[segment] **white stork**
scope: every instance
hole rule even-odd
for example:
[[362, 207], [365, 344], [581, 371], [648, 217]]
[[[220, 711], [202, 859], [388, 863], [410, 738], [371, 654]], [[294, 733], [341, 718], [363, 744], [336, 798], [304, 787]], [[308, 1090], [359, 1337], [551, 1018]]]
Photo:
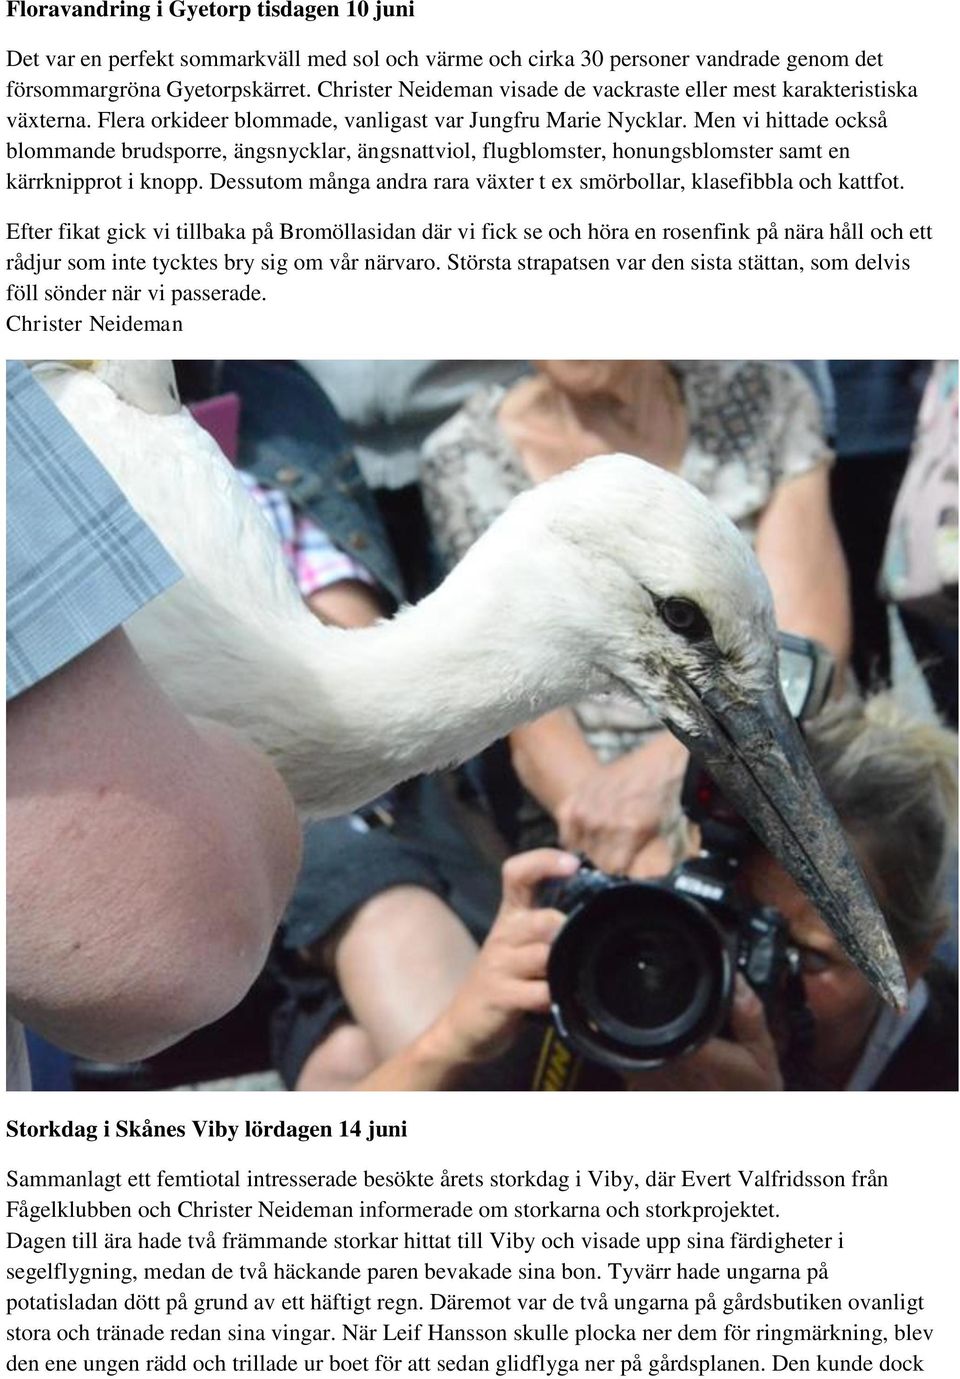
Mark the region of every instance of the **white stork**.
[[689, 484], [660, 468], [621, 454], [590, 461], [518, 497], [431, 596], [370, 630], [341, 631], [321, 625], [304, 605], [288, 575], [274, 533], [209, 435], [180, 407], [169, 363], [125, 362], [38, 366], [40, 382], [181, 567], [184, 578], [126, 625], [134, 645], [162, 686], [185, 711], [231, 724], [270, 755], [304, 814], [340, 815], [402, 780], [465, 759], [520, 723], [599, 691], [639, 696], [701, 760], [760, 838], [806, 892], [856, 963], [895, 1006], [906, 1003], [904, 975], [883, 919], [815, 775], [779, 688], [775, 626], [770, 591], [752, 553], [732, 523]]

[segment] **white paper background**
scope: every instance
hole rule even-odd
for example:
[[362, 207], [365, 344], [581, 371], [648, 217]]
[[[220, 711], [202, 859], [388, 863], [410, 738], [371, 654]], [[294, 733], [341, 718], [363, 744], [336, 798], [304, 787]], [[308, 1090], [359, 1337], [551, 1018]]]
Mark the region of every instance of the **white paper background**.
[[[76, 51], [96, 43], [224, 50], [232, 46], [333, 46], [570, 47], [699, 49], [765, 46], [816, 51], [885, 50], [888, 72], [922, 84], [923, 102], [892, 106], [883, 164], [909, 163], [910, 189], [890, 205], [890, 218], [937, 225], [937, 238], [910, 274], [847, 280], [784, 277], [774, 287], [759, 278], [549, 280], [443, 276], [369, 279], [323, 277], [308, 297], [300, 283], [271, 281], [271, 312], [216, 307], [194, 318], [188, 336], [167, 338], [163, 351], [191, 357], [535, 357], [541, 355], [687, 357], [935, 357], [956, 355], [955, 20], [941, 4], [718, 4], [654, 5], [537, 3], [429, 4], [419, 0], [416, 26], [274, 26], [267, 32], [221, 24], [138, 25], [7, 23], [7, 45]], [[950, 1379], [959, 1371], [955, 1330], [956, 1096], [827, 1096], [481, 1097], [448, 1094], [434, 1097], [312, 1098], [307, 1102], [261, 1097], [5, 1097], [5, 1118], [249, 1116], [408, 1118], [409, 1140], [351, 1149], [349, 1140], [313, 1148], [262, 1142], [206, 1151], [212, 1163], [280, 1168], [325, 1162], [481, 1169], [547, 1165], [690, 1165], [702, 1170], [735, 1166], [872, 1166], [891, 1175], [894, 1189], [880, 1197], [864, 1192], [847, 1196], [837, 1208], [849, 1234], [857, 1284], [865, 1292], [925, 1292], [939, 1342], [928, 1374]], [[81, 210], [76, 198], [43, 195], [43, 219], [251, 218], [239, 196], [176, 205], [107, 197]], [[115, 1141], [108, 1146], [7, 1141], [7, 1156], [36, 1169], [139, 1164], [135, 1144]], [[90, 356], [105, 354], [107, 337], [6, 334], [6, 354]], [[548, 214], [532, 200], [469, 193], [455, 202], [462, 219], [510, 216], [521, 224]], [[811, 205], [809, 219], [879, 216], [880, 196]], [[428, 202], [419, 196], [406, 208], [364, 197], [363, 218], [426, 219]], [[149, 1162], [200, 1167], [203, 1157], [194, 1141], [150, 1147]], [[719, 195], [703, 202], [699, 218], [739, 219], [753, 198]], [[159, 340], [114, 336], [109, 353], [130, 358], [161, 351]], [[296, 219], [302, 206], [279, 197], [268, 204], [272, 217]], [[29, 200], [8, 197], [4, 218], [30, 218]], [[653, 222], [672, 215], [669, 199], [652, 202]], [[346, 197], [335, 213], [349, 219], [354, 207]]]
[[[956, 353], [957, 209], [950, 130], [955, 122], [954, 21], [949, 7], [931, 3], [862, 5], [809, 0], [800, 7], [741, 2], [638, 6], [603, 0], [588, 5], [507, 0], [452, 4], [417, 0], [417, 18], [406, 23], [321, 20], [314, 23], [75, 21], [9, 24], [8, 45], [76, 53], [100, 42], [118, 49], [219, 52], [298, 47], [307, 51], [407, 50], [508, 51], [603, 49], [606, 53], [759, 50], [802, 53], [885, 52], [886, 67], [767, 72], [658, 69], [597, 73], [596, 69], [506, 68], [502, 79], [609, 80], [623, 77], [649, 81], [910, 80], [921, 88], [917, 101], [758, 101], [758, 109], [886, 112], [891, 127], [848, 136], [835, 128], [785, 136], [784, 142], [855, 144], [858, 159], [838, 170], [873, 172], [864, 150], [876, 149], [875, 167], [900, 170], [909, 185], [905, 192], [781, 193], [576, 193], [576, 219], [604, 220], [634, 194], [637, 224], [714, 220], [822, 224], [846, 219], [936, 226], [932, 243], [880, 246], [910, 255], [916, 266], [906, 273], [798, 274], [566, 275], [426, 273], [341, 276], [326, 270], [309, 283], [292, 276], [264, 280], [270, 308], [220, 304], [190, 310], [185, 336], [71, 335], [70, 356], [129, 355], [330, 357], [618, 357], [941, 357]], [[469, 191], [432, 198], [422, 193], [258, 193], [223, 191], [177, 197], [109, 192], [91, 199], [50, 192], [35, 195], [45, 220], [120, 221], [220, 220], [428, 222], [434, 215], [460, 223], [510, 217], [519, 225], [572, 220], [570, 194]], [[259, 77], [311, 81], [330, 74], [342, 80], [497, 81], [486, 73], [421, 67], [417, 69], [256, 71], [124, 69], [102, 80], [230, 82]], [[230, 131], [155, 131], [129, 131], [129, 143], [259, 141]], [[407, 98], [394, 108], [442, 112], [476, 105], [506, 114], [510, 102], [435, 102]], [[17, 68], [9, 75], [47, 82], [100, 78], [100, 71]], [[32, 333], [29, 350], [12, 340], [7, 354], [62, 354], [63, 342]], [[324, 131], [264, 131], [261, 142], [299, 142]], [[591, 131], [535, 131], [540, 142], [574, 142]], [[345, 103], [319, 102], [332, 113], [384, 108], [388, 102]], [[675, 171], [669, 164], [607, 163], [600, 170]], [[11, 194], [5, 217], [26, 218], [30, 193]], [[149, 113], [169, 102], [103, 104], [121, 113]], [[352, 162], [340, 172], [390, 172], [394, 166]], [[713, 134], [718, 141], [749, 142], [743, 126]], [[572, 247], [580, 253], [623, 252], [583, 240]], [[44, 143], [73, 143], [70, 130], [44, 132]], [[710, 102], [718, 113], [743, 113], [751, 104]], [[424, 253], [423, 248], [375, 244], [370, 251]], [[112, 164], [77, 164], [72, 172], [112, 171]], [[809, 164], [756, 164], [797, 174]], [[432, 162], [419, 169], [429, 176], [457, 168]], [[504, 166], [501, 171], [543, 172], [542, 165]], [[824, 254], [849, 252], [850, 246], [823, 243]], [[313, 244], [306, 254], [334, 253], [338, 247]], [[647, 101], [623, 101], [631, 113], [648, 108]], [[462, 247], [487, 254], [497, 250], [477, 242]], [[297, 168], [273, 164], [258, 171], [295, 172]], [[17, 170], [36, 173], [43, 165], [18, 162]], [[761, 131], [762, 142], [780, 143], [778, 133]], [[272, 112], [281, 106], [264, 100], [252, 107]], [[123, 253], [172, 247], [147, 243]], [[202, 254], [203, 243], [172, 246]], [[23, 245], [49, 253], [73, 248]], [[249, 254], [249, 246], [209, 246]], [[338, 170], [322, 163], [300, 171]], [[556, 244], [536, 252], [567, 252]], [[790, 253], [782, 241], [769, 252]]]

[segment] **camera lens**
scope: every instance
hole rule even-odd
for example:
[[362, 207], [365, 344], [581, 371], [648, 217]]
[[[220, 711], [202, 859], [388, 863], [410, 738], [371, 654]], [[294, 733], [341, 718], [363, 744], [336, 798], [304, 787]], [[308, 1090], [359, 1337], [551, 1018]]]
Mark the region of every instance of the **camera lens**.
[[649, 883], [621, 883], [594, 894], [572, 915], [553, 946], [548, 972], [556, 1019], [570, 1042], [590, 1058], [623, 1068], [651, 1067], [696, 1046], [718, 1028], [730, 991], [732, 964], [727, 942], [709, 913], [697, 902]]
[[594, 952], [594, 992], [598, 1006], [617, 1022], [628, 1027], [649, 1026], [661, 1027], [681, 1017], [695, 999], [704, 974], [700, 958], [670, 927], [655, 917], [639, 925], [631, 917], [601, 940]]

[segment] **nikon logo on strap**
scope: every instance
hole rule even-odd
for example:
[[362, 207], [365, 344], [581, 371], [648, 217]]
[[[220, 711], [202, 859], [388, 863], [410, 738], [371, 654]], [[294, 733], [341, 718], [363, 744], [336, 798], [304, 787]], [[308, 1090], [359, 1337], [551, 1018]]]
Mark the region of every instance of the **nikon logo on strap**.
[[571, 1051], [552, 1027], [548, 1027], [545, 1033], [537, 1066], [531, 1089], [538, 1091], [562, 1091], [573, 1090], [577, 1087], [582, 1064], [580, 1057]]

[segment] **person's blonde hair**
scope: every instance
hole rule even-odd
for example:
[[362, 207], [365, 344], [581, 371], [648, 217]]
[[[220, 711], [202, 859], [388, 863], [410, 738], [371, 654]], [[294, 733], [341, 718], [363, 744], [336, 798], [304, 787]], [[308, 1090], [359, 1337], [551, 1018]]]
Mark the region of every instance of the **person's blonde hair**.
[[826, 793], [849, 835], [865, 851], [865, 861], [880, 892], [877, 897], [898, 947], [906, 954], [921, 954], [937, 940], [945, 925], [947, 873], [953, 849], [957, 812], [957, 736], [934, 722], [921, 721], [905, 711], [889, 691], [861, 700], [850, 697], [834, 703], [806, 726], [806, 741]]

